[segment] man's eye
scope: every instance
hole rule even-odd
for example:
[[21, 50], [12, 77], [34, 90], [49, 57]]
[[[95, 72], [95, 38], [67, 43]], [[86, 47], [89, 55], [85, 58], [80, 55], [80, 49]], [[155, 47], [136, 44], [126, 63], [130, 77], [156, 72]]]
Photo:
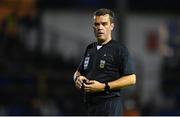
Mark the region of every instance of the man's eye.
[[104, 26], [106, 26], [108, 24], [105, 22], [101, 24]]
[[93, 24], [96, 26], [97, 26], [101, 25], [98, 23]]

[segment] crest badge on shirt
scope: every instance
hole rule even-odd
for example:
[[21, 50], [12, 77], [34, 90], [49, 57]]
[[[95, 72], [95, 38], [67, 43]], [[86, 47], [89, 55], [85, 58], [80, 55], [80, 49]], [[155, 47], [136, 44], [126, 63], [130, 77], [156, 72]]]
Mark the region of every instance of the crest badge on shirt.
[[91, 57], [85, 57], [84, 64], [84, 70], [86, 70], [88, 66], [90, 58]]
[[105, 66], [106, 61], [104, 60], [100, 60], [100, 65], [99, 66], [100, 68], [104, 68]]

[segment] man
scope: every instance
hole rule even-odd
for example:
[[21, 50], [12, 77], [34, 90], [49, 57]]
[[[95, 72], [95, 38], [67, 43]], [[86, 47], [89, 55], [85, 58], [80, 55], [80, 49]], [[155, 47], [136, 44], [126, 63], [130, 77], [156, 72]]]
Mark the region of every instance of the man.
[[136, 84], [136, 77], [133, 70], [131, 60], [126, 47], [122, 44], [118, 43], [112, 39], [112, 31], [114, 27], [114, 14], [111, 10], [107, 9], [98, 9], [94, 14], [94, 22], [93, 27], [94, 31], [97, 41], [87, 46], [84, 56], [77, 70], [74, 74], [74, 81], [77, 88], [83, 90], [85, 95], [85, 102], [87, 106], [87, 110], [89, 115], [122, 115], [122, 110], [121, 89], [128, 86]]

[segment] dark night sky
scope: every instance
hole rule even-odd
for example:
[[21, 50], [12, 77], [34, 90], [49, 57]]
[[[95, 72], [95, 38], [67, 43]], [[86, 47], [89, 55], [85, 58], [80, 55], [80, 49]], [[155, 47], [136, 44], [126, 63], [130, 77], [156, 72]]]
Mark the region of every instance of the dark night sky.
[[[146, 13], [148, 12], [153, 13], [173, 13], [178, 14], [180, 10], [179, 4], [179, 0], [126, 0], [127, 4], [128, 10], [131, 11]], [[43, 8], [54, 8], [58, 9], [67, 8], [87, 8], [85, 9], [92, 8], [99, 8], [103, 7], [110, 8], [115, 8], [117, 3], [117, 0], [39, 0], [39, 5]]]

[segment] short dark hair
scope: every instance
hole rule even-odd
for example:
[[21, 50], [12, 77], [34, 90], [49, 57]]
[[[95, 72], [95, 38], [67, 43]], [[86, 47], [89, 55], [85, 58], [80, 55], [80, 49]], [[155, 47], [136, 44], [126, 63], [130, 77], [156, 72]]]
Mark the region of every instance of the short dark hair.
[[100, 8], [102, 9], [99, 9], [94, 12], [94, 16], [100, 16], [104, 15], [109, 14], [110, 18], [110, 21], [113, 22], [114, 22], [114, 12], [109, 9], [104, 8]]

